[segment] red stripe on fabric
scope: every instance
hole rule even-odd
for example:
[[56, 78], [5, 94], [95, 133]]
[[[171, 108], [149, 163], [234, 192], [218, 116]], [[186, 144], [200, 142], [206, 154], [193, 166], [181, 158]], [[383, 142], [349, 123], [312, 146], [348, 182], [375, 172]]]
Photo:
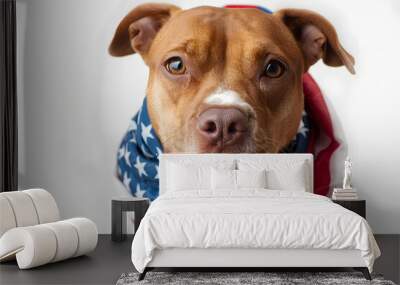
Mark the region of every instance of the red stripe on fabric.
[[317, 84], [310, 74], [306, 73], [303, 77], [303, 90], [305, 98], [305, 107], [311, 118], [313, 129], [318, 128], [313, 132], [312, 143], [308, 150], [312, 153], [315, 153], [315, 144], [322, 131], [330, 140], [329, 145], [324, 149], [320, 151], [314, 159], [314, 193], [326, 196], [329, 192], [331, 179], [330, 168], [330, 161], [333, 154], [340, 145], [335, 137], [332, 123], [328, 108], [326, 104], [321, 91]]

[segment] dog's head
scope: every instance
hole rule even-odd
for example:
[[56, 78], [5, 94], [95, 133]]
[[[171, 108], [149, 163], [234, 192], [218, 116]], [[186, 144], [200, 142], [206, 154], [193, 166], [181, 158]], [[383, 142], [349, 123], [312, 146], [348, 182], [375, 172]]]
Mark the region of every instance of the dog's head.
[[153, 126], [163, 145], [165, 152], [278, 152], [287, 145], [297, 132], [303, 109], [302, 75], [316, 62], [321, 58], [329, 66], [346, 66], [350, 72], [354, 73], [354, 59], [341, 46], [334, 28], [327, 20], [318, 14], [305, 10], [285, 9], [269, 15], [257, 9], [232, 9], [209, 7], [202, 7], [186, 10], [168, 4], [145, 4], [133, 9], [119, 24], [109, 49], [112, 56], [124, 56], [138, 52], [150, 69], [147, 91], [149, 112]]

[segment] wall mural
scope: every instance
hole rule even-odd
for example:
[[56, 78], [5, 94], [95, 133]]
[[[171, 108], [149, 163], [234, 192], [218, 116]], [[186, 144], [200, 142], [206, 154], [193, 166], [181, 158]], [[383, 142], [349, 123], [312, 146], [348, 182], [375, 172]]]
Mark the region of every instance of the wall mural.
[[[118, 151], [118, 176], [132, 195], [154, 199], [158, 196], [158, 157], [162, 152], [175, 153], [272, 153], [285, 152], [314, 154], [314, 193], [328, 195], [330, 182], [330, 158], [340, 144], [335, 137], [329, 112], [318, 85], [307, 72], [308, 68], [320, 59], [328, 66], [344, 66], [354, 74], [354, 59], [341, 45], [334, 28], [323, 16], [307, 10], [285, 9], [272, 13], [266, 8], [252, 6], [232, 5], [224, 8], [204, 7], [186, 10], [167, 4], [144, 4], [135, 8], [124, 17], [117, 28], [109, 49], [110, 54], [118, 57], [138, 53], [150, 69], [147, 92], [140, 110], [132, 119]], [[322, 137], [329, 138], [329, 143], [316, 153], [317, 146]]]

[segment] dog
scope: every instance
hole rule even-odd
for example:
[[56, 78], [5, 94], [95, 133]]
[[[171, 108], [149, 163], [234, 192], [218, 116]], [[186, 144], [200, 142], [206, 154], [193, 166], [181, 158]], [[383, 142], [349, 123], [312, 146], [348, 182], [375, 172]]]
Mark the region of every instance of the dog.
[[137, 7], [124, 17], [117, 28], [109, 49], [110, 54], [117, 57], [138, 53], [150, 69], [147, 92], [149, 114], [153, 127], [163, 146], [165, 152], [218, 153], [275, 153], [281, 151], [294, 137], [298, 129], [304, 105], [302, 77], [309, 67], [321, 59], [329, 66], [344, 66], [354, 74], [354, 58], [341, 46], [334, 27], [321, 15], [307, 10], [285, 9], [269, 14], [256, 9], [230, 9], [205, 6], [186, 10], [167, 4], [144, 4]]
[[[246, 153], [309, 152], [315, 150], [315, 133], [320, 133], [319, 129], [306, 135], [312, 125], [318, 125], [320, 119], [324, 128], [331, 128], [329, 114], [317, 84], [307, 72], [310, 67], [321, 59], [329, 66], [344, 66], [354, 75], [354, 58], [341, 46], [334, 27], [319, 14], [306, 10], [284, 9], [271, 14], [259, 7], [242, 9], [234, 8], [201, 7], [185, 10], [169, 4], [144, 4], [135, 8], [122, 19], [117, 28], [109, 48], [109, 54], [119, 57], [139, 53], [150, 70], [146, 95], [142, 106], [131, 122], [129, 129], [121, 143], [118, 155], [118, 177], [132, 194], [140, 197], [145, 196], [153, 200], [159, 195], [158, 157], [161, 152], [172, 153]], [[339, 145], [331, 131], [327, 131], [331, 141], [321, 156], [316, 157], [315, 193], [327, 195], [330, 183], [329, 161], [332, 154]], [[314, 120], [311, 124], [307, 111], [314, 115]], [[304, 107], [305, 100], [309, 104]]]

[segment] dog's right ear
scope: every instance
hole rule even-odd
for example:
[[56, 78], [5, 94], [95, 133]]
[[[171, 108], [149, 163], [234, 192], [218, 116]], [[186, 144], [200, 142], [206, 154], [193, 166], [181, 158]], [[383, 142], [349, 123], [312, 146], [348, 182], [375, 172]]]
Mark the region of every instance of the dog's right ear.
[[117, 56], [117, 57], [129, 55], [138, 52], [143, 56], [150, 48], [152, 42], [159, 30], [175, 11], [176, 12], [181, 9], [175, 5], [150, 3], [138, 6], [129, 12], [121, 21], [116, 30], [109, 48], [109, 53], [113, 56]]
[[287, 26], [287, 28], [291, 31], [303, 54], [305, 66], [305, 71], [320, 59], [324, 60], [324, 63], [330, 66], [346, 66], [350, 73], [355, 74], [354, 64], [355, 64], [354, 58], [343, 48], [339, 40], [335, 29], [329, 21], [320, 15], [311, 11], [298, 9], [282, 9], [273, 14]]

